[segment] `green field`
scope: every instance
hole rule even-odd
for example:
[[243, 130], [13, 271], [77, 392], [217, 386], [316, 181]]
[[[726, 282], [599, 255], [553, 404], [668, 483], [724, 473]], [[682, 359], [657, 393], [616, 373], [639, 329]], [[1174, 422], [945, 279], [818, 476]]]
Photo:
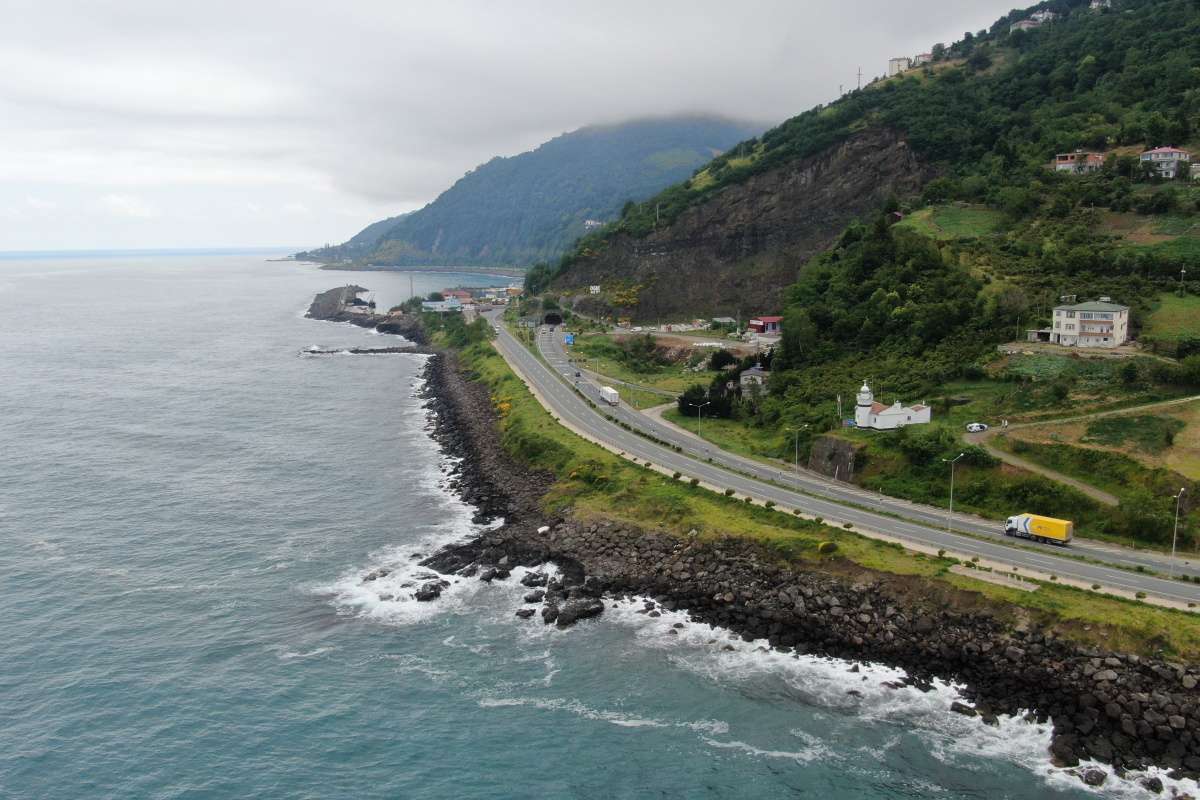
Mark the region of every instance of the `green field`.
[[1002, 217], [1001, 212], [980, 206], [945, 205], [921, 209], [909, 215], [899, 223], [898, 227], [909, 228], [928, 237], [943, 241], [967, 238], [977, 238], [992, 233], [999, 227]]
[[[1176, 342], [1187, 338], [1200, 337], [1200, 296], [1189, 295], [1181, 297], [1173, 293], [1163, 293], [1159, 298], [1155, 308], [1145, 321], [1143, 328], [1143, 335], [1161, 341]], [[1196, 240], [1197, 252], [1200, 256], [1200, 240]]]
[[[577, 337], [575, 345], [570, 349], [568, 354], [572, 361], [593, 372], [638, 385], [675, 393], [679, 393], [695, 383], [709, 384], [717, 373], [707, 370], [697, 372], [681, 364], [662, 365], [644, 364], [633, 365], [622, 359], [622, 349], [607, 335], [589, 335]], [[658, 397], [650, 405], [668, 402], [670, 398]], [[704, 351], [700, 354], [707, 358], [708, 352]], [[643, 402], [639, 407], [648, 407]], [[617, 385], [619, 392], [623, 388]]]

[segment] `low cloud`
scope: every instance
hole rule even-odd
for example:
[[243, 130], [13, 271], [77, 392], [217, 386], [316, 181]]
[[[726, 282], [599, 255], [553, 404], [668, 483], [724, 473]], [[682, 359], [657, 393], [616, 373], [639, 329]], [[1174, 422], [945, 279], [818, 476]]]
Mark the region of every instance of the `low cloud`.
[[569, 4], [538, 0], [510, 5], [454, 0], [422, 5], [369, 0], [346, 3], [318, 0], [284, 10], [274, 4], [227, 0], [105, 3], [9, 0], [0, 41], [0, 208], [57, 212], [43, 224], [0, 223], [0, 248], [107, 246], [103, 228], [81, 224], [94, 197], [105, 214], [155, 223], [140, 227], [146, 245], [285, 243], [300, 246], [344, 239], [375, 218], [421, 207], [470, 169], [496, 155], [516, 154], [575, 127], [650, 115], [703, 111], [767, 122], [782, 120], [853, 85], [860, 65], [866, 77], [883, 73], [889, 56], [919, 52], [989, 24], [1012, 5], [994, 0], [967, 0], [951, 5], [924, 0], [908, 4], [866, 0], [850, 10], [843, 3], [748, 0], [736, 9], [710, 0]]

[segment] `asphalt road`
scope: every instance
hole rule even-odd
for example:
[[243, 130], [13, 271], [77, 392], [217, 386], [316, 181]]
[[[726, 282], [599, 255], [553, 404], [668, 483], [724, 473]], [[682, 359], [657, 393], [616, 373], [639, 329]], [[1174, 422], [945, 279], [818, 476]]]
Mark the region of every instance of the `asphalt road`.
[[[834, 524], [846, 523], [935, 549], [946, 549], [998, 563], [1132, 592], [1141, 591], [1176, 601], [1200, 603], [1200, 586], [1137, 573], [1067, 557], [1057, 546], [1037, 546], [1024, 540], [1016, 547], [999, 531], [999, 524], [955, 516], [953, 527], [975, 534], [969, 537], [946, 529], [946, 513], [869, 493], [854, 487], [844, 487], [793, 474], [719, 450], [621, 405], [605, 411], [617, 419], [682, 448], [682, 452], [660, 445], [609, 421], [575, 393], [572, 384], [598, 405], [605, 408], [596, 386], [583, 378], [577, 379], [554, 335], [538, 331], [538, 345], [546, 363], [530, 352], [501, 325], [497, 325], [497, 348], [561, 419], [576, 429], [631, 456], [699, 480], [822, 517]], [[1073, 553], [1131, 567], [1141, 564], [1162, 570], [1162, 563], [1152, 555], [1076, 541], [1070, 546]]]

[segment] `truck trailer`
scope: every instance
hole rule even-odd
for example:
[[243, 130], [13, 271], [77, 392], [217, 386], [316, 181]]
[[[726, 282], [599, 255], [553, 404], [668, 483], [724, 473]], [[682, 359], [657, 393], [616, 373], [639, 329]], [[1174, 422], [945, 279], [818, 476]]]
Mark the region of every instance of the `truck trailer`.
[[601, 386], [599, 391], [602, 401], [612, 406], [618, 406], [620, 401], [619, 393], [614, 388], [606, 386]]
[[1005, 521], [1005, 535], [1030, 539], [1034, 541], [1047, 542], [1065, 545], [1073, 538], [1073, 522], [1044, 516], [1026, 513], [1010, 517]]

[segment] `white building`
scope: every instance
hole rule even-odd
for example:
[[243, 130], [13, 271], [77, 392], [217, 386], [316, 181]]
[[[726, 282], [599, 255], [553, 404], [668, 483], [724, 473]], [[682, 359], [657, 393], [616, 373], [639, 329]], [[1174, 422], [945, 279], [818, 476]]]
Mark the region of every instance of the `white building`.
[[600, 294], [601, 290], [601, 285], [589, 285], [589, 294], [596, 295]]
[[1190, 152], [1174, 147], [1159, 147], [1140, 153], [1140, 161], [1151, 165], [1160, 177], [1167, 179], [1174, 179], [1180, 166], [1189, 163], [1191, 156]]
[[456, 298], [452, 297], [442, 301], [422, 301], [422, 310], [427, 311], [440, 313], [453, 312], [460, 312], [464, 305]]
[[1128, 341], [1129, 307], [1113, 303], [1109, 297], [1101, 297], [1098, 301], [1061, 305], [1054, 308], [1052, 328], [1039, 331], [1028, 331], [1030, 341], [1044, 341], [1065, 346], [1094, 347], [1117, 347]]
[[766, 385], [770, 375], [769, 371], [763, 369], [758, 365], [742, 371], [739, 377], [739, 381], [740, 385], [743, 390], [757, 391], [762, 393], [766, 393]]
[[874, 395], [865, 381], [857, 395], [855, 415], [856, 427], [880, 430], [889, 430], [915, 424], [928, 424], [931, 419], [931, 409], [925, 405], [904, 406], [898, 401], [890, 406], [874, 401]]
[[889, 59], [888, 67], [888, 76], [891, 77], [902, 73], [911, 67], [911, 59], [908, 57], [897, 57]]
[[932, 62], [933, 58], [932, 53], [922, 53], [914, 56], [911, 61], [911, 67], [915, 68], [926, 64]]

